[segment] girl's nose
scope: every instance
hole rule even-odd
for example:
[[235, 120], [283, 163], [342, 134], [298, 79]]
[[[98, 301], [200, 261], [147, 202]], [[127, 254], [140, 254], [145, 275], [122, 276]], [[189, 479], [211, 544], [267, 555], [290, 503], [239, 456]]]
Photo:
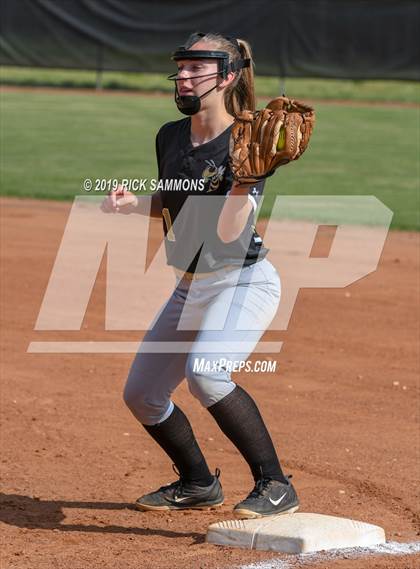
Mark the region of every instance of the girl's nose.
[[178, 79], [177, 83], [179, 88], [190, 88], [192, 87], [191, 82], [189, 77], [178, 77]]
[[185, 80], [190, 78], [190, 73], [188, 70], [184, 69], [183, 69], [179, 71], [178, 72], [177, 76], [179, 80], [180, 79]]

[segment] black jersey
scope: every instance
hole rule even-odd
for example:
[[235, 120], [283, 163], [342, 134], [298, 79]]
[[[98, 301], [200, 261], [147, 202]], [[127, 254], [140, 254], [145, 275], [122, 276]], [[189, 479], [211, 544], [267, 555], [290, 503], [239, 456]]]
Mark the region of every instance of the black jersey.
[[[190, 143], [191, 119], [188, 117], [162, 126], [156, 138], [156, 150], [159, 172], [159, 181], [157, 185], [161, 200], [163, 225], [166, 238], [165, 243], [168, 264], [189, 272], [210, 272], [221, 268], [226, 265], [248, 266], [265, 257], [268, 251], [255, 229], [255, 212], [263, 192], [264, 180], [250, 187], [249, 196], [253, 206], [245, 227], [238, 239], [229, 243], [224, 243], [217, 235], [217, 222], [226, 197], [232, 186], [233, 178], [228, 162], [231, 126], [211, 141], [195, 147]], [[182, 208], [181, 221], [175, 222]], [[203, 201], [202, 196], [208, 197]]]

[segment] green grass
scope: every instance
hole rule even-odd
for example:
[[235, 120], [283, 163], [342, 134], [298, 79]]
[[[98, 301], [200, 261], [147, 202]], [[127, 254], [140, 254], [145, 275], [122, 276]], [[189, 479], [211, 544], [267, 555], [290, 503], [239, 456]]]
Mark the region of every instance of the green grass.
[[317, 114], [317, 122], [309, 148], [299, 161], [280, 169], [277, 174], [267, 181], [267, 194], [269, 199], [265, 201], [261, 213], [267, 216], [275, 194], [306, 195], [374, 195], [394, 212], [392, 227], [404, 229], [420, 229], [419, 208], [420, 111], [416, 109], [339, 106], [335, 107], [327, 104], [320, 104], [316, 106]]
[[[104, 97], [78, 93], [2, 92], [1, 97], [1, 191], [3, 195], [68, 200], [77, 195], [86, 195], [82, 189], [83, 178], [151, 178], [157, 176], [154, 149], [155, 134], [162, 123], [181, 118], [170, 97], [128, 97], [115, 93]], [[316, 105], [317, 123], [309, 148], [300, 160], [282, 168], [267, 182], [262, 215], [268, 215], [276, 195], [374, 195], [395, 212], [393, 228], [419, 229], [419, 109], [414, 108], [330, 105], [326, 103]]]
[[[367, 101], [390, 101], [420, 103], [420, 88], [418, 83], [407, 81], [357, 81], [349, 80], [289, 78], [284, 83], [287, 95], [295, 98], [328, 99], [337, 99]], [[0, 67], [0, 83], [6, 85], [96, 88], [96, 75], [94, 71], [80, 70], [65, 70], [36, 68]], [[102, 78], [102, 85], [104, 89], [121, 89], [150, 91], [173, 92], [173, 83], [167, 80], [164, 74], [108, 72], [104, 72]], [[279, 78], [256, 76], [256, 91], [259, 97], [275, 97], [280, 94], [281, 84]]]

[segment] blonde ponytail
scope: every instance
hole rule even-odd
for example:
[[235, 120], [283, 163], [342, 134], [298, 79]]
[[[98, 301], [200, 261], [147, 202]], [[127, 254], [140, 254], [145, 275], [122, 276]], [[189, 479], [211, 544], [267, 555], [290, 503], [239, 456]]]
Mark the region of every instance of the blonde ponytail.
[[251, 62], [250, 66], [239, 71], [237, 79], [226, 89], [225, 96], [225, 105], [229, 114], [235, 116], [241, 111], [246, 109], [248, 110], [255, 111], [256, 105], [255, 97], [254, 78], [252, 52], [249, 43], [241, 39], [237, 39], [240, 47], [241, 58], [245, 59], [249, 58]]

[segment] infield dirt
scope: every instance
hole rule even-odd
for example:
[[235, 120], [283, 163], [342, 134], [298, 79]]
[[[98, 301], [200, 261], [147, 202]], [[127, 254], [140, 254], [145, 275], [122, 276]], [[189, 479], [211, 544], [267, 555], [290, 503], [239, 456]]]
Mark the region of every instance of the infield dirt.
[[[207, 512], [144, 513], [132, 509], [131, 504], [140, 495], [174, 479], [169, 459], [132, 417], [121, 397], [132, 355], [28, 354], [27, 349], [31, 340], [141, 340], [141, 333], [103, 331], [105, 266], [103, 261], [81, 332], [34, 332], [34, 327], [71, 204], [13, 199], [1, 200], [2, 259], [2, 291], [1, 295], [2, 355], [2, 568], [120, 569], [224, 569], [279, 557], [277, 553], [249, 551], [213, 546], [204, 542], [207, 524], [231, 517], [232, 506], [249, 492], [253, 484], [248, 467], [208, 413], [189, 392], [184, 381], [173, 398], [188, 415], [211, 468], [219, 467], [226, 500], [220, 510]], [[284, 341], [281, 353], [269, 355], [277, 361], [277, 371], [270, 374], [240, 374], [233, 377], [256, 399], [287, 473], [291, 473], [301, 501], [301, 511], [344, 516], [384, 526], [388, 540], [406, 542], [419, 541], [418, 487], [419, 265], [419, 233], [390, 232], [377, 271], [345, 289], [307, 289], [300, 292], [287, 332], [268, 332], [265, 339]], [[322, 564], [322, 569], [414, 568], [419, 565], [419, 555], [398, 557], [385, 556], [337, 560]], [[160, 237], [160, 226], [155, 225], [155, 241]]]

